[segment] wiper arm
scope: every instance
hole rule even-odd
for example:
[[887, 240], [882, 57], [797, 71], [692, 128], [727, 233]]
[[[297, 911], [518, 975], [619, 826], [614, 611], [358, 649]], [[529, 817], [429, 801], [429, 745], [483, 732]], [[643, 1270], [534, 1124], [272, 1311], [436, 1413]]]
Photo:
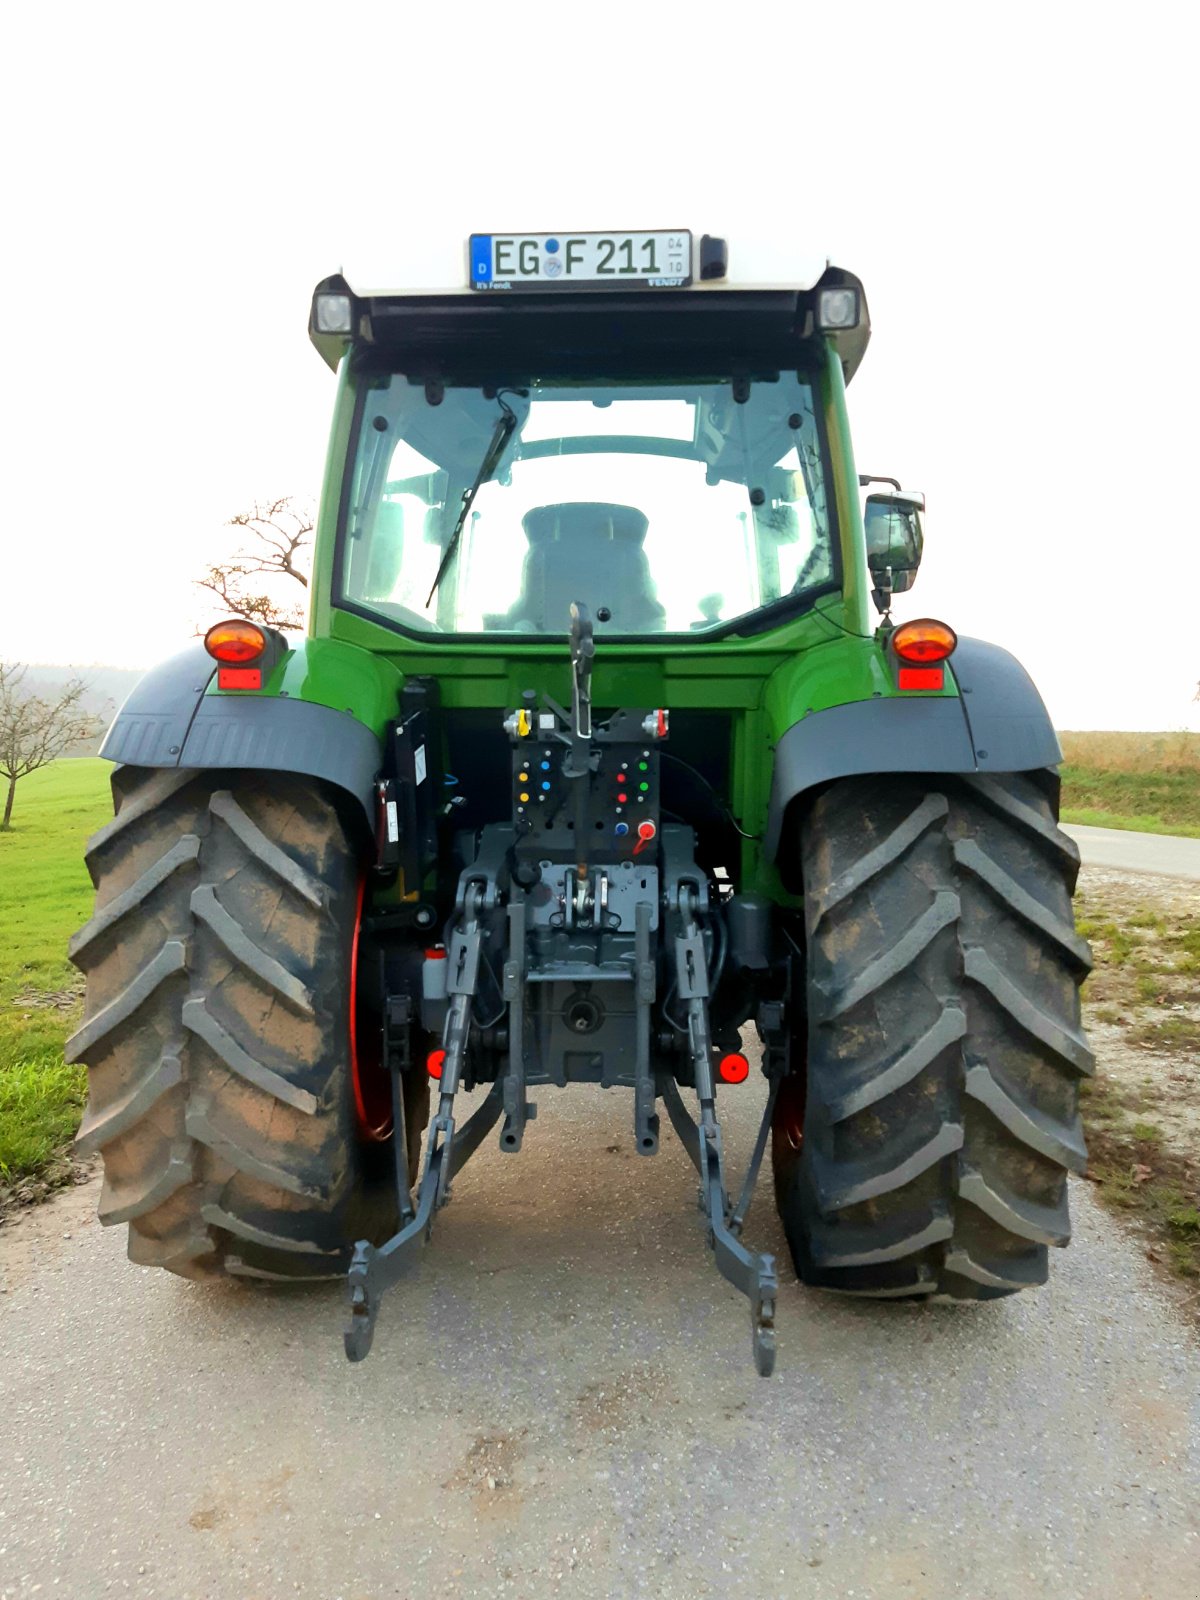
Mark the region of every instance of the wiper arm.
[[497, 394], [497, 401], [503, 413], [496, 426], [487, 450], [472, 484], [463, 492], [461, 505], [457, 519], [425, 604], [429, 607], [440, 584], [456, 553], [466, 521], [478, 492], [484, 483], [491, 479], [518, 424], [516, 413], [504, 401], [501, 394]]

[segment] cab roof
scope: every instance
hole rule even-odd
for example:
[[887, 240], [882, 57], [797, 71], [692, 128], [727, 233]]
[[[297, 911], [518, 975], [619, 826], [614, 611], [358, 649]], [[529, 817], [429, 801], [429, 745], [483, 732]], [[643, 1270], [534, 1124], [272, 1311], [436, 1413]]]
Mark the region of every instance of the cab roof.
[[[858, 290], [860, 310], [858, 326], [828, 331], [849, 382], [860, 363], [870, 337], [869, 311], [860, 279], [821, 255], [800, 255], [784, 244], [756, 241], [743, 247], [696, 233], [693, 241], [720, 246], [722, 275], [696, 279], [686, 287], [606, 291], [555, 288], [504, 295], [484, 293], [470, 287], [467, 240], [441, 237], [410, 240], [389, 259], [362, 257], [316, 286], [309, 330], [312, 343], [334, 371], [349, 348], [385, 365], [402, 359], [413, 376], [438, 377], [467, 358], [471, 376], [487, 380], [489, 364], [498, 372], [526, 359], [532, 372], [567, 350], [582, 366], [599, 361], [633, 371], [640, 362], [693, 360], [788, 365], [816, 338], [815, 310], [818, 291], [841, 286]], [[349, 333], [328, 333], [316, 327], [316, 295], [340, 293], [350, 295], [354, 309]]]
[[[445, 235], [409, 239], [385, 256], [374, 250], [353, 256], [342, 269], [341, 275], [355, 294], [364, 298], [458, 294], [478, 299], [478, 292], [469, 287], [468, 239]], [[720, 279], [693, 282], [691, 292], [708, 293], [736, 290], [809, 290], [816, 286], [833, 261], [828, 254], [798, 252], [790, 241], [718, 239], [712, 241], [721, 247], [726, 267]], [[693, 230], [694, 248], [697, 254], [701, 243], [711, 237]]]

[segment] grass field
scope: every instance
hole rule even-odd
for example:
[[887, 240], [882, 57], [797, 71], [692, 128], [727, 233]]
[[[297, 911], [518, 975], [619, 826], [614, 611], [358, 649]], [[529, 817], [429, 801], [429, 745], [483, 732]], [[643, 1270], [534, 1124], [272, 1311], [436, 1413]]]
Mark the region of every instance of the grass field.
[[1166, 733], [1064, 732], [1060, 736], [1065, 758], [1063, 768], [1063, 819], [1071, 823], [1200, 837], [1200, 734]]
[[[1129, 880], [1113, 874], [1089, 875], [1085, 869], [1076, 908], [1078, 931], [1091, 941], [1096, 967], [1084, 987], [1085, 1019], [1097, 1057], [1097, 1075], [1084, 1083], [1083, 1111], [1089, 1146], [1089, 1176], [1102, 1200], [1140, 1226], [1149, 1257], [1184, 1279], [1200, 1279], [1200, 902], [1188, 883], [1162, 879]], [[1200, 1296], [1191, 1299], [1200, 1316]]]
[[82, 858], [84, 841], [111, 814], [110, 763], [93, 758], [58, 762], [23, 779], [18, 786], [11, 831], [0, 834], [0, 1182], [34, 1178], [51, 1181], [70, 1172], [62, 1154], [76, 1128], [84, 1099], [84, 1070], [63, 1064], [61, 1047], [78, 1014], [80, 979], [65, 957], [68, 938], [90, 916], [92, 889]]

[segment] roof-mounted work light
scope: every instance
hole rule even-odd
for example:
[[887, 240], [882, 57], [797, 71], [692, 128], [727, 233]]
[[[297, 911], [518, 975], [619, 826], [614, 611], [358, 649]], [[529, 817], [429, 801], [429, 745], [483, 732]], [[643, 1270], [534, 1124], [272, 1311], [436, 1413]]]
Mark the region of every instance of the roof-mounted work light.
[[353, 324], [353, 305], [351, 296], [343, 293], [320, 292], [314, 297], [314, 325], [317, 332], [338, 335], [350, 335]]
[[817, 324], [822, 331], [835, 331], [852, 329], [858, 326], [861, 311], [859, 291], [855, 288], [841, 287], [821, 290], [818, 297]]

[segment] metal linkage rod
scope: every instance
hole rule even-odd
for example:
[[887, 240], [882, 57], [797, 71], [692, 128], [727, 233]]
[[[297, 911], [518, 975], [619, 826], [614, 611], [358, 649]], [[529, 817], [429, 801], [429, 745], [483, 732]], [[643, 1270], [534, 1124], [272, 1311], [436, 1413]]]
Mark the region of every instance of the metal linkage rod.
[[471, 1010], [480, 969], [481, 937], [479, 918], [484, 892], [482, 885], [471, 883], [465, 888], [462, 924], [452, 937], [448, 987], [451, 997], [443, 1038], [446, 1053], [441, 1076], [438, 1110], [429, 1127], [424, 1167], [415, 1210], [407, 1224], [381, 1248], [363, 1239], [356, 1244], [347, 1277], [348, 1318], [344, 1334], [345, 1355], [353, 1362], [361, 1361], [370, 1352], [381, 1295], [396, 1282], [413, 1256], [430, 1237], [435, 1211], [450, 1199], [450, 1180], [498, 1120], [502, 1106], [503, 1082], [498, 1082], [466, 1125], [456, 1147], [453, 1101], [462, 1080], [471, 1023]]
[[535, 1115], [535, 1107], [526, 1100], [525, 986], [527, 909], [524, 894], [515, 887], [507, 910], [509, 926], [509, 950], [503, 973], [503, 997], [508, 1005], [509, 1050], [507, 1071], [503, 1078], [503, 1099], [505, 1118], [499, 1141], [501, 1150], [513, 1154], [520, 1150], [526, 1121]]
[[[745, 1189], [736, 1213], [732, 1210], [725, 1185], [721, 1130], [716, 1116], [711, 1037], [708, 1018], [708, 979], [703, 937], [696, 919], [696, 891], [686, 883], [680, 886], [678, 898], [679, 931], [675, 940], [676, 980], [679, 995], [687, 1010], [689, 1049], [701, 1114], [695, 1138], [680, 1135], [701, 1176], [701, 1205], [706, 1214], [715, 1262], [722, 1276], [749, 1298], [754, 1361], [758, 1372], [765, 1377], [773, 1371], [776, 1353], [774, 1319], [778, 1283], [772, 1255], [749, 1253], [735, 1237], [751, 1195]], [[691, 1123], [673, 1082], [665, 1096], [673, 1124], [680, 1130], [680, 1118]], [[756, 1177], [767, 1137], [761, 1128], [749, 1179]]]
[[635, 1148], [639, 1154], [648, 1156], [658, 1153], [660, 1121], [656, 1111], [657, 1087], [651, 1059], [651, 1011], [656, 993], [656, 968], [651, 952], [650, 932], [651, 908], [649, 902], [643, 901], [636, 906], [635, 922], [636, 1046], [634, 1108]]

